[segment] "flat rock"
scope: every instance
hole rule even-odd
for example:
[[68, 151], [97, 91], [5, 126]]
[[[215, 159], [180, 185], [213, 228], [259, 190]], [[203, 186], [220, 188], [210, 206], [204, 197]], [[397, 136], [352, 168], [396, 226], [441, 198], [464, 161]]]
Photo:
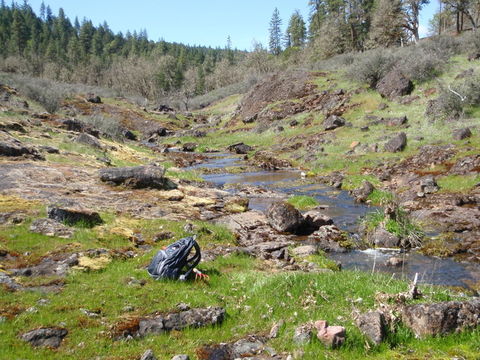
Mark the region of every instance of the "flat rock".
[[381, 343], [384, 339], [386, 335], [386, 323], [385, 319], [384, 314], [378, 311], [371, 311], [361, 315], [356, 319], [356, 323], [361, 332], [370, 340], [377, 345]]
[[30, 227], [30, 231], [36, 233], [42, 234], [48, 236], [52, 236], [64, 238], [70, 238], [74, 235], [74, 230], [52, 219], [38, 219], [33, 221]]
[[304, 245], [294, 248], [292, 251], [293, 255], [295, 255], [301, 257], [306, 257], [312, 255], [318, 254], [318, 249], [316, 246], [312, 245]]
[[68, 333], [67, 329], [61, 328], [42, 328], [33, 330], [21, 335], [21, 339], [28, 342], [33, 346], [38, 347], [40, 346], [45, 347], [58, 348], [64, 338]]
[[32, 147], [25, 145], [20, 141], [6, 134], [7, 133], [0, 132], [0, 156], [13, 157], [20, 157], [22, 156], [31, 157], [35, 159], [43, 159], [43, 157], [39, 154], [37, 150]]
[[320, 227], [328, 225], [333, 225], [333, 220], [328, 216], [321, 211], [319, 210], [311, 210], [303, 214], [306, 226], [313, 230], [314, 231], [319, 229]]
[[206, 308], [200, 308], [164, 315], [160, 315], [152, 318], [148, 318], [140, 320], [138, 330], [138, 336], [144, 336], [151, 333], [162, 333], [174, 330], [182, 330], [188, 327], [192, 327], [196, 328], [206, 326], [214, 325], [222, 323], [225, 317], [226, 313], [224, 309], [219, 307], [210, 307]]
[[164, 190], [168, 190], [174, 187], [170, 180], [164, 177], [165, 173], [164, 167], [160, 166], [146, 165], [148, 166], [124, 167], [105, 169], [100, 169], [99, 174], [101, 181], [115, 184], [116, 185], [123, 185], [134, 188], [154, 188]]
[[466, 302], [453, 301], [430, 304], [422, 304], [407, 306], [402, 309], [402, 321], [406, 326], [412, 330], [417, 337], [422, 337], [434, 335], [441, 335], [454, 332], [458, 332], [470, 328], [474, 328], [480, 325], [480, 299], [477, 298]]
[[100, 216], [98, 212], [93, 211], [86, 209], [81, 208], [59, 207], [54, 206], [47, 208], [48, 218], [61, 223], [74, 224], [81, 223], [86, 226], [91, 227], [104, 223]]

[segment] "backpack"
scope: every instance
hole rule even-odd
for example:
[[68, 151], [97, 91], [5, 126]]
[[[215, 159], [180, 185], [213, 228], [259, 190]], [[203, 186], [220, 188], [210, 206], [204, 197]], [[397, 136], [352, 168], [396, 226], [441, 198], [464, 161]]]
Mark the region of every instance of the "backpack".
[[[201, 254], [199, 245], [195, 240], [196, 236], [191, 236], [179, 240], [164, 249], [157, 252], [147, 269], [150, 276], [156, 280], [163, 279], [186, 280], [196, 266], [197, 266], [201, 259]], [[195, 248], [195, 254], [189, 258], [192, 248]], [[183, 275], [181, 271], [185, 269], [185, 273]]]

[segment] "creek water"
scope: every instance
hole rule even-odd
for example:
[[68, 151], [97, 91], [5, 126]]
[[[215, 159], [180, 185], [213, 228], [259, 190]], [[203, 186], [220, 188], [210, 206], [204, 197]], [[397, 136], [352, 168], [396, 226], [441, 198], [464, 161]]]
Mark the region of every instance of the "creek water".
[[[193, 166], [188, 169], [214, 169], [216, 173], [203, 175], [204, 180], [235, 193], [235, 185], [240, 186], [250, 185], [257, 186], [284, 194], [288, 197], [296, 195], [306, 195], [316, 198], [324, 212], [332, 218], [337, 226], [356, 237], [359, 219], [377, 208], [356, 203], [346, 191], [340, 191], [322, 184], [312, 184], [301, 181], [300, 171], [294, 170], [267, 171], [263, 170], [248, 172], [222, 173], [219, 169], [239, 167], [246, 165], [241, 156], [222, 153], [207, 154], [208, 160], [204, 163]], [[480, 266], [476, 264], [425, 256], [413, 251], [402, 253], [393, 249], [369, 249], [365, 250], [355, 250], [345, 253], [329, 253], [329, 257], [342, 263], [342, 269], [356, 269], [361, 271], [390, 273], [394, 277], [412, 280], [417, 272], [421, 283], [436, 285], [456, 286], [468, 288], [480, 282]], [[265, 211], [271, 203], [278, 200], [278, 197], [250, 197], [250, 209]], [[386, 260], [393, 256], [404, 258], [404, 265], [400, 267], [385, 266]]]

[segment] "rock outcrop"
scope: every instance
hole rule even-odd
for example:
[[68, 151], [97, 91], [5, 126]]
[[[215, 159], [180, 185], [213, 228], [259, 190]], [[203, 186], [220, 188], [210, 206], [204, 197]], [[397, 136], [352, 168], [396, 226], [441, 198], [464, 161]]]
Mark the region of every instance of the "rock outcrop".
[[21, 335], [21, 339], [28, 342], [33, 346], [38, 347], [43, 347], [58, 348], [61, 344], [61, 343], [68, 333], [68, 330], [61, 328], [41, 328], [33, 330]]
[[388, 73], [380, 80], [376, 86], [377, 91], [379, 92], [382, 97], [389, 98], [391, 99], [399, 96], [403, 96], [408, 95], [413, 91], [414, 87], [412, 81], [405, 77], [399, 70], [393, 70]]
[[168, 179], [164, 177], [165, 173], [165, 169], [161, 166], [146, 165], [148, 166], [125, 167], [106, 169], [101, 169], [99, 173], [101, 181], [118, 185], [123, 185], [134, 188], [152, 188], [166, 190], [176, 187]]

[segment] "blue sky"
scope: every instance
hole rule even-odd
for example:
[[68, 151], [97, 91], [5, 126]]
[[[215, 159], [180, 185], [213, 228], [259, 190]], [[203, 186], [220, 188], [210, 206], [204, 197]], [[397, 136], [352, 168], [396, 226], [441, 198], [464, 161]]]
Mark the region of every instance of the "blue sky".
[[[146, 29], [150, 39], [155, 40], [163, 38], [167, 41], [196, 45], [203, 45], [215, 47], [225, 47], [227, 40], [227, 36], [231, 37], [233, 47], [251, 50], [253, 39], [266, 45], [268, 40], [268, 25], [272, 12], [276, 6], [279, 10], [285, 27], [291, 14], [297, 9], [303, 14], [304, 18], [308, 18], [309, 10], [307, 4], [309, 0], [176, 0], [45, 0], [45, 5], [49, 5], [56, 15], [60, 6], [64, 9], [68, 17], [73, 20], [77, 15], [80, 20], [84, 17], [91, 19], [96, 26], [106, 20], [113, 32]], [[425, 35], [428, 24], [428, 19], [433, 15], [437, 0], [432, 0], [433, 4], [426, 8], [422, 15], [422, 28]], [[29, 0], [30, 4], [37, 13], [43, 0]]]

